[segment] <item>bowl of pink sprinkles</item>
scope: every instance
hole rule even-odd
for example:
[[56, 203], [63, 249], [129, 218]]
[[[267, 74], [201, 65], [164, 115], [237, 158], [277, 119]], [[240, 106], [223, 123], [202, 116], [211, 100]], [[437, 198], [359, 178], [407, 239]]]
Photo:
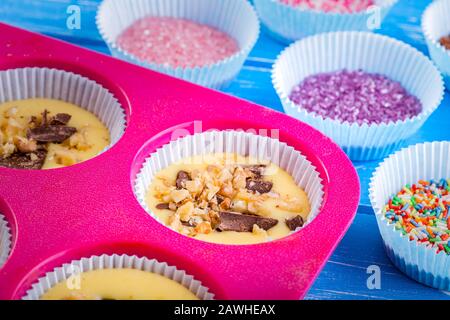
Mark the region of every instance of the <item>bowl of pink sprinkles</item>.
[[421, 53], [409, 45], [388, 37], [365, 32], [335, 32], [310, 37], [296, 42], [282, 52], [275, 63], [272, 72], [272, 80], [286, 113], [317, 128], [340, 145], [353, 161], [363, 161], [381, 159], [400, 147], [403, 143], [418, 130], [441, 103], [444, 92], [443, 80], [439, 72], [432, 62]]
[[103, 0], [98, 10], [97, 17], [97, 26], [101, 35], [107, 44], [113, 56], [135, 64], [201, 85], [213, 88], [221, 88], [230, 83], [239, 72], [245, 60], [258, 39], [260, 28], [258, 18], [254, 9], [247, 0], [212, 1], [208, 0]]

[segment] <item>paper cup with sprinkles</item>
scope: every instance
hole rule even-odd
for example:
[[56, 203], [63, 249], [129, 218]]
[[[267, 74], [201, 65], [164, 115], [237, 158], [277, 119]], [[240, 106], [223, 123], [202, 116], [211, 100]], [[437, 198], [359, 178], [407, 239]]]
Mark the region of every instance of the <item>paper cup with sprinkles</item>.
[[198, 240], [229, 245], [255, 244], [280, 239], [300, 230], [312, 221], [320, 211], [324, 193], [321, 179], [316, 169], [307, 158], [298, 151], [276, 139], [244, 132], [230, 131], [209, 132], [187, 136], [163, 146], [147, 158], [136, 178], [135, 185], [136, 198], [148, 213], [158, 221], [175, 231]]
[[325, 0], [314, 1], [302, 0], [254, 0], [254, 4], [261, 20], [271, 35], [284, 42], [291, 42], [312, 35], [326, 32], [339, 31], [370, 31], [379, 28], [383, 19], [398, 0], [353, 0], [347, 1]]
[[1, 213], [0, 215], [0, 268], [3, 266], [7, 259], [8, 258], [11, 247], [11, 234], [7, 222], [5, 218]]
[[422, 18], [422, 28], [424, 33], [431, 57], [443, 74], [447, 89], [450, 90], [450, 0], [438, 0], [429, 5]]
[[440, 73], [429, 59], [413, 47], [392, 38], [367, 32], [336, 32], [309, 37], [293, 44], [281, 53], [274, 65], [272, 75], [273, 84], [280, 98], [286, 113], [313, 126], [331, 138], [342, 147], [352, 160], [359, 161], [381, 159], [399, 147], [405, 140], [416, 132], [441, 103], [444, 92], [444, 86]]
[[37, 280], [22, 299], [27, 300], [212, 300], [214, 295], [200, 282], [186, 272], [168, 264], [144, 257], [114, 254], [88, 257], [73, 261], [55, 269]]
[[434, 142], [415, 145], [402, 150], [390, 156], [377, 168], [371, 180], [370, 187], [370, 199], [376, 215], [378, 225], [389, 257], [396, 266], [410, 277], [422, 283], [435, 288], [450, 291], [450, 181], [450, 142]]
[[257, 40], [259, 33], [259, 23], [256, 13], [251, 5], [245, 0], [210, 1], [206, 0], [104, 0], [99, 8], [97, 16], [97, 23], [100, 33], [108, 45], [113, 55], [124, 60], [201, 85], [213, 88], [220, 88], [225, 86], [234, 79]]

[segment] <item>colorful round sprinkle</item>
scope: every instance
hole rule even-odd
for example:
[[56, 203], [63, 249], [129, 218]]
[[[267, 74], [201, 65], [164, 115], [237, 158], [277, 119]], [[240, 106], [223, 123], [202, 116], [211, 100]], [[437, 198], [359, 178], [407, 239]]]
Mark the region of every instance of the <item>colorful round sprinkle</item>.
[[417, 116], [422, 110], [422, 104], [418, 98], [408, 93], [406, 89], [399, 83], [379, 74], [367, 73], [363, 71], [351, 71], [343, 70], [335, 72], [318, 74], [307, 77], [291, 91], [290, 100], [306, 111], [315, 113], [323, 117], [343, 122], [356, 123], [360, 125], [367, 124], [376, 124], [394, 122]]
[[449, 242], [450, 234], [450, 180], [441, 179], [440, 181], [436, 181], [432, 180], [428, 181], [420, 180], [417, 184], [407, 185], [390, 200], [383, 210], [384, 217], [399, 230], [404, 235], [409, 237], [410, 241], [415, 241], [426, 244], [428, 247], [437, 249], [437, 253], [442, 251], [450, 255], [450, 246]]

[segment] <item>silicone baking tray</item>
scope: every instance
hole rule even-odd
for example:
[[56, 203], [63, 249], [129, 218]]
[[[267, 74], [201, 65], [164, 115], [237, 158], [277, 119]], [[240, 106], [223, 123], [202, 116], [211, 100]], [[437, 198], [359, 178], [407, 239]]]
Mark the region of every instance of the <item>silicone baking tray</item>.
[[[127, 129], [121, 140], [106, 152], [93, 159], [71, 167], [46, 171], [28, 171], [0, 168], [0, 210], [6, 217], [12, 232], [12, 249], [8, 260], [0, 270], [0, 299], [20, 299], [37, 279], [57, 267], [72, 260], [97, 254], [134, 254], [157, 259], [185, 270], [199, 280], [214, 293], [216, 299], [298, 299], [303, 297], [352, 222], [358, 205], [359, 195], [359, 182], [352, 164], [341, 150], [329, 139], [311, 127], [285, 115], [230, 96], [176, 79], [56, 40], [12, 27], [0, 23], [0, 70], [22, 67], [47, 67], [71, 71], [96, 81], [111, 91], [124, 107], [127, 118]], [[325, 193], [321, 211], [313, 221], [300, 231], [280, 240], [257, 245], [231, 246], [206, 243], [177, 234], [155, 220], [140, 206], [133, 192], [134, 179], [145, 158], [159, 147], [169, 142], [172, 131], [182, 128], [191, 133], [198, 132], [200, 124], [203, 129], [279, 129], [281, 140], [302, 152], [314, 165], [322, 178]]]

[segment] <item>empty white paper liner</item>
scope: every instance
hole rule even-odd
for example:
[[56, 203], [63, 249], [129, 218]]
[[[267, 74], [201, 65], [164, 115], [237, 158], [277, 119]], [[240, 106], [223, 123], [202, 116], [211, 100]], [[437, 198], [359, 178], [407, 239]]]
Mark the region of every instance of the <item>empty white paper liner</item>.
[[[212, 1], [208, 0], [104, 0], [100, 6], [97, 16], [97, 25], [101, 35], [108, 45], [113, 56], [166, 74], [208, 87], [220, 88], [228, 84], [239, 72], [245, 60], [256, 42], [259, 35], [259, 21], [253, 7], [245, 0]], [[236, 40], [240, 48], [239, 52], [228, 58], [211, 65], [191, 68], [174, 68], [157, 64], [145, 62], [121, 49], [116, 42], [119, 35], [128, 27], [136, 21], [147, 16], [170, 17], [187, 19], [202, 24], [211, 26], [225, 32]]]
[[64, 101], [78, 106], [96, 115], [101, 122], [109, 129], [111, 141], [110, 147], [118, 142], [125, 131], [126, 124], [125, 113], [118, 101], [108, 90], [96, 82], [80, 75], [74, 73], [61, 70], [45, 68], [20, 68], [3, 71], [0, 71], [0, 103], [17, 100], [40, 98], [52, 99]]
[[420, 282], [439, 289], [450, 291], [450, 257], [443, 251], [437, 254], [437, 248], [428, 248], [425, 244], [414, 241], [410, 241], [408, 236], [404, 236], [400, 231], [396, 230], [394, 224], [390, 224], [385, 217], [382, 210], [392, 196], [396, 194], [407, 184], [417, 183], [421, 179], [426, 180], [435, 179], [450, 178], [450, 142], [435, 142], [415, 145], [399, 151], [388, 158], [377, 168], [371, 180], [370, 187], [370, 199], [375, 212], [376, 218], [388, 255], [394, 264], [407, 275]]
[[288, 43], [308, 36], [326, 32], [339, 31], [369, 31], [380, 27], [376, 24], [383, 20], [397, 0], [381, 0], [375, 1], [376, 5], [360, 12], [348, 14], [328, 13], [316, 10], [304, 9], [283, 3], [279, 0], [254, 0], [254, 4], [261, 20], [270, 33], [278, 39]]
[[311, 207], [311, 211], [304, 226], [311, 222], [319, 213], [322, 203], [324, 193], [321, 179], [316, 169], [307, 158], [298, 151], [284, 143], [272, 138], [260, 136], [255, 134], [236, 131], [216, 131], [192, 135], [176, 140], [160, 148], [146, 159], [141, 170], [136, 177], [135, 186], [135, 194], [140, 203], [149, 214], [157, 220], [158, 219], [147, 205], [145, 200], [147, 192], [156, 174], [163, 169], [181, 160], [200, 155], [208, 155], [217, 153], [236, 154], [253, 158], [262, 161], [269, 161], [283, 169], [292, 176], [294, 180], [307, 194]]
[[440, 38], [450, 35], [450, 0], [438, 0], [433, 2], [432, 2], [426, 10], [422, 18], [422, 28], [424, 33], [431, 57], [442, 73], [443, 73], [447, 89], [450, 90], [450, 50], [448, 50], [439, 43]]
[[[444, 87], [441, 75], [432, 62], [420, 52], [409, 45], [389, 37], [365, 32], [335, 32], [309, 37], [293, 44], [281, 53], [274, 65], [272, 75], [273, 84], [280, 98], [286, 113], [313, 126], [332, 139], [343, 148], [352, 160], [359, 160], [363, 161], [383, 158], [401, 145], [403, 141], [415, 133], [437, 108], [442, 100], [444, 92]], [[418, 116], [401, 121], [372, 125], [343, 122], [326, 118], [300, 108], [293, 102], [289, 98], [292, 89], [303, 81], [306, 77], [320, 73], [340, 71], [344, 69], [352, 71], [361, 70], [370, 73], [381, 74], [401, 83], [406, 90], [420, 100], [423, 106], [423, 110]]]
[[173, 266], [170, 266], [166, 263], [162, 263], [154, 259], [149, 259], [145, 257], [141, 257], [125, 255], [106, 255], [94, 256], [73, 261], [69, 264], [65, 264], [61, 267], [57, 268], [53, 271], [48, 273], [37, 281], [22, 299], [25, 300], [37, 300], [51, 288], [60, 282], [68, 280], [72, 276], [80, 273], [103, 269], [135, 269], [158, 274], [174, 281], [184, 286], [197, 296], [200, 300], [212, 300], [214, 295], [208, 292], [208, 288], [205, 287], [198, 281], [184, 271], [180, 270]]
[[0, 216], [0, 268], [2, 267], [8, 258], [11, 248], [11, 235], [10, 230], [8, 226], [8, 224], [5, 218], [1, 213]]

